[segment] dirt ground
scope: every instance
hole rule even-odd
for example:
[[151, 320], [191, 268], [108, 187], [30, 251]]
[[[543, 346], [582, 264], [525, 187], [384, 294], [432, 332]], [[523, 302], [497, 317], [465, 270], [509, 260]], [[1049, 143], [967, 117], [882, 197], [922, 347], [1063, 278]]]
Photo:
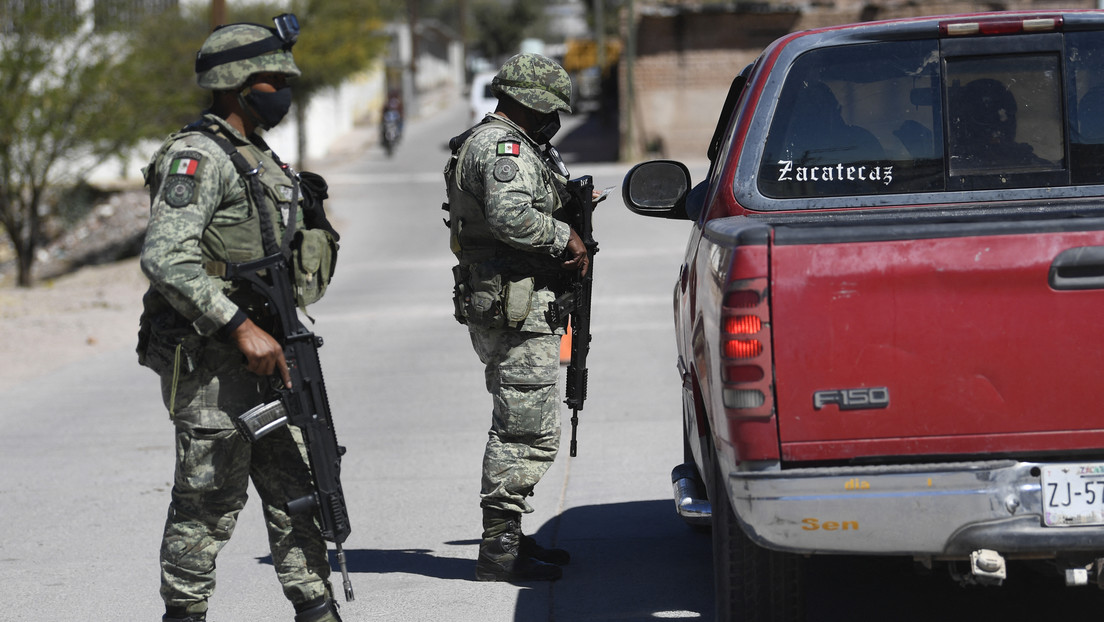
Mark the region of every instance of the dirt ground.
[[114, 263], [85, 267], [66, 275], [39, 283], [32, 289], [17, 288], [10, 285], [0, 286], [0, 324], [7, 336], [0, 341], [0, 390], [65, 365], [88, 359], [96, 354], [121, 348], [134, 348], [141, 309], [141, 298], [148, 284], [138, 265], [137, 258]]

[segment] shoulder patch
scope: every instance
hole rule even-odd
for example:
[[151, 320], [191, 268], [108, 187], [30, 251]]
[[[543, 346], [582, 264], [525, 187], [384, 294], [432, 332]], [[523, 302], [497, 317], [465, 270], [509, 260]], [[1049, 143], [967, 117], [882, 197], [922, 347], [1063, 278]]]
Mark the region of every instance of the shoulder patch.
[[503, 156], [519, 156], [521, 143], [517, 140], [509, 138], [498, 141], [496, 148], [496, 155]]
[[162, 196], [167, 204], [173, 207], [182, 207], [192, 203], [195, 195], [196, 184], [195, 179], [191, 176], [183, 174], [174, 174], [167, 177], [162, 190]]
[[497, 181], [505, 183], [513, 180], [518, 172], [518, 166], [513, 160], [506, 158], [500, 158], [495, 164], [493, 170], [493, 176]]
[[197, 185], [197, 181], [204, 167], [205, 157], [203, 153], [193, 150], [183, 150], [172, 153], [161, 193], [162, 197], [167, 204], [173, 207], [182, 207], [188, 205], [194, 201]]

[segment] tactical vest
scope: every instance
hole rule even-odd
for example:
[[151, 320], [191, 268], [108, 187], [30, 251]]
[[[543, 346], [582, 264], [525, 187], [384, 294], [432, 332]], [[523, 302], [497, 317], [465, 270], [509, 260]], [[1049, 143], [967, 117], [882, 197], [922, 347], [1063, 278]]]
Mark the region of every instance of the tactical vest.
[[[166, 141], [152, 160], [148, 171], [151, 196], [156, 194], [161, 180], [152, 178], [160, 169], [161, 160], [169, 148], [178, 138], [190, 134], [200, 134], [209, 139], [225, 153], [237, 171], [252, 217], [237, 223], [220, 222], [217, 218], [206, 226], [199, 243], [206, 273], [218, 281], [223, 292], [253, 317], [258, 303], [248, 290], [224, 279], [227, 264], [245, 262], [280, 253], [291, 261], [296, 301], [302, 309], [321, 298], [331, 280], [337, 256], [336, 232], [325, 222], [322, 228], [306, 228], [299, 206], [300, 192], [304, 193], [304, 200], [314, 204], [317, 214], [324, 214], [321, 204], [325, 196], [325, 182], [318, 176], [322, 189], [311, 194], [300, 184], [294, 171], [280, 160], [259, 137], [254, 138], [256, 149], [234, 145], [217, 122], [204, 118], [186, 127]], [[260, 175], [261, 170], [275, 165], [281, 174]]]
[[462, 267], [484, 262], [509, 249], [507, 245], [494, 238], [486, 220], [482, 199], [462, 189], [460, 175], [460, 165], [474, 136], [492, 127], [505, 125], [488, 120], [472, 128], [451, 141], [452, 154], [446, 167], [445, 175], [447, 187], [451, 251], [456, 255]]

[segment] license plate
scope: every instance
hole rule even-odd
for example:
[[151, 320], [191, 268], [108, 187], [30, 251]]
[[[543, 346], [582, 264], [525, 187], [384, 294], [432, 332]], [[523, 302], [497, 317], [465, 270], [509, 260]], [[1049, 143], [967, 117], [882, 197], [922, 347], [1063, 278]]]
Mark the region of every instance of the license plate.
[[1047, 465], [1043, 466], [1041, 478], [1043, 500], [1044, 520], [1045, 526], [1065, 526], [1104, 525], [1104, 463], [1073, 463]]

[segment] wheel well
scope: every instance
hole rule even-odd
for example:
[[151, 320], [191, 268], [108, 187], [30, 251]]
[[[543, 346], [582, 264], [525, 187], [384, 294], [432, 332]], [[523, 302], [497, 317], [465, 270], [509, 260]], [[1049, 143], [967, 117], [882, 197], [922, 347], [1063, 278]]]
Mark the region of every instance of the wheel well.
[[694, 415], [700, 435], [698, 439], [687, 439], [684, 429], [684, 440], [688, 443], [696, 441], [699, 445], [699, 449], [702, 461], [698, 474], [706, 485], [705, 489], [710, 491], [710, 480], [713, 476], [716, 461], [714, 440], [709, 417], [706, 414], [706, 406], [696, 370], [692, 368], [690, 372], [691, 384], [691, 390], [693, 399]]

